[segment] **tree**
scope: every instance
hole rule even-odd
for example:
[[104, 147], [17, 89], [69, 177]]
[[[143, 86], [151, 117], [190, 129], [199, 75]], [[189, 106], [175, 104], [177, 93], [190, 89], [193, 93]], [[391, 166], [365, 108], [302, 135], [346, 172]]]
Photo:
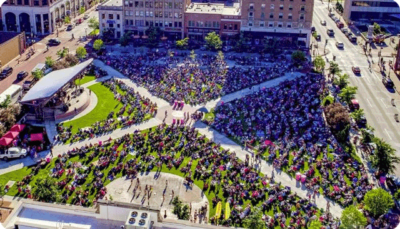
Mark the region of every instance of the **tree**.
[[85, 7], [81, 7], [79, 10], [79, 14], [81, 14], [85, 13]]
[[376, 188], [378, 189], [373, 189], [367, 192], [364, 198], [365, 209], [372, 214], [376, 218], [388, 212], [388, 210], [392, 208], [394, 206], [394, 202], [391, 195], [383, 189], [381, 188]]
[[318, 229], [322, 228], [322, 223], [317, 220], [313, 220], [315, 221], [311, 221], [310, 226], [309, 225], [308, 229]]
[[326, 64], [324, 60], [321, 56], [318, 56], [314, 59], [313, 63], [317, 71], [319, 71], [319, 72], [323, 70], [324, 69]]
[[373, 28], [374, 34], [380, 34], [381, 32], [381, 28], [379, 24], [375, 22], [373, 25]]
[[36, 69], [36, 70], [32, 72], [32, 74], [35, 80], [38, 80], [42, 78], [44, 74], [42, 70], [40, 69]]
[[293, 52], [291, 56], [293, 62], [297, 64], [300, 64], [306, 60], [306, 58], [304, 52], [300, 51], [301, 50], [297, 50]]
[[363, 213], [358, 210], [355, 206], [351, 205], [350, 206], [344, 209], [341, 216], [341, 221], [342, 225], [341, 226], [346, 229], [360, 229], [365, 227], [367, 223], [367, 221], [366, 217], [364, 217]]
[[11, 97], [10, 95], [6, 95], [5, 101], [4, 99], [0, 104], [0, 108], [7, 108], [11, 103]]
[[362, 137], [361, 142], [363, 144], [370, 143], [373, 139], [374, 136], [373, 135], [372, 131], [369, 130], [365, 128], [363, 128], [362, 130], [361, 128], [361, 133]]
[[46, 66], [49, 68], [53, 67], [53, 66], [55, 62], [52, 58], [51, 56], [47, 56], [45, 62]]
[[177, 197], [175, 197], [172, 203], [174, 205], [173, 212], [173, 213], [177, 215], [178, 219], [188, 220], [190, 216], [189, 210], [189, 206], [187, 204], [183, 204], [181, 200]]
[[336, 4], [336, 8], [339, 12], [343, 13], [343, 11], [344, 9], [342, 4], [338, 2]]
[[178, 49], [186, 49], [188, 45], [189, 38], [187, 36], [186, 38], [179, 40], [176, 41], [176, 45]]
[[194, 50], [191, 50], [190, 54], [190, 58], [193, 60], [191, 61], [195, 61], [197, 54], [196, 55]]
[[336, 130], [343, 130], [349, 123], [350, 125], [350, 118], [348, 113], [344, 106], [343, 106], [339, 103], [333, 103], [325, 107], [325, 115], [327, 123], [331, 126]]
[[261, 229], [265, 228], [265, 223], [262, 219], [262, 212], [258, 207], [254, 207], [251, 212], [243, 221], [243, 226], [246, 228], [257, 229]]
[[0, 185], [0, 197], [2, 200], [2, 204], [3, 204], [5, 192], [5, 187], [2, 185]]
[[76, 51], [76, 56], [81, 59], [85, 57], [87, 54], [87, 53], [86, 49], [82, 46], [81, 46], [77, 48]]
[[223, 62], [224, 60], [224, 55], [222, 51], [219, 51], [216, 58], [218, 62]]
[[70, 22], [70, 17], [69, 16], [65, 16], [64, 21], [64, 23], [69, 24]]
[[339, 66], [336, 62], [332, 61], [330, 61], [329, 64], [330, 65], [329, 68], [329, 72], [330, 74], [335, 75], [341, 72], [341, 68], [340, 70]]
[[57, 196], [56, 179], [52, 177], [48, 176], [43, 178], [38, 178], [35, 183], [35, 188], [32, 193], [35, 198], [39, 201], [51, 202], [55, 202], [57, 200]]
[[71, 54], [69, 54], [65, 57], [65, 61], [69, 64], [68, 65], [67, 67], [72, 66], [74, 66], [79, 63], [79, 59], [75, 56]]
[[371, 163], [372, 167], [376, 168], [378, 171], [384, 174], [390, 173], [394, 173], [396, 165], [400, 162], [400, 158], [395, 155], [396, 150], [392, 148], [392, 146], [381, 139], [377, 138], [373, 138], [373, 141], [376, 145], [375, 153], [371, 156]]
[[101, 39], [97, 39], [97, 41], [96, 39], [93, 45], [93, 48], [97, 51], [98, 51], [102, 48], [104, 44], [102, 40]]
[[129, 40], [128, 39], [128, 35], [126, 34], [124, 34], [119, 40], [121, 46], [123, 46], [123, 47], [128, 45]]
[[354, 111], [349, 115], [357, 122], [360, 121], [364, 115], [364, 111], [363, 109], [359, 109]]
[[160, 38], [161, 31], [159, 27], [150, 26], [146, 31], [146, 33], [148, 36], [147, 41], [146, 39], [146, 44], [151, 47], [156, 47], [158, 45]]
[[347, 86], [348, 84], [349, 75], [347, 73], [343, 74], [342, 75], [338, 73], [338, 77], [336, 77], [335, 76], [334, 81], [333, 83], [338, 86], [340, 87], [338, 88], [343, 88]]
[[208, 48], [209, 49], [214, 50], [218, 50], [222, 48], [222, 42], [219, 35], [214, 32], [209, 32], [205, 38], [206, 44]]
[[347, 86], [341, 90], [341, 93], [339, 93], [339, 97], [343, 100], [348, 104], [350, 104], [352, 99], [354, 98], [357, 92], [357, 88], [356, 86], [352, 87], [351, 86]]
[[88, 22], [88, 27], [94, 30], [99, 29], [99, 21], [94, 17], [93, 17], [89, 19]]
[[65, 57], [67, 55], [68, 51], [68, 49], [67, 48], [63, 48], [63, 49], [57, 51], [57, 55], [58, 55], [60, 59]]

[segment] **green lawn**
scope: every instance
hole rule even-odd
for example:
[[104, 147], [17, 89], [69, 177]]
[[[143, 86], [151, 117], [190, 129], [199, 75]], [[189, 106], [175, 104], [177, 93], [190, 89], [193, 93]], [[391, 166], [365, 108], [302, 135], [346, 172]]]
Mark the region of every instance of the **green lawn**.
[[110, 112], [114, 110], [114, 113], [118, 112], [123, 105], [122, 103], [115, 99], [113, 93], [105, 86], [101, 85], [101, 83], [98, 83], [88, 87], [93, 93], [95, 93], [98, 99], [98, 102], [95, 108], [89, 113], [84, 116], [74, 120], [68, 122], [62, 123], [66, 127], [72, 126], [72, 134], [77, 133], [79, 129], [90, 126], [96, 122], [99, 121], [105, 120]]
[[[131, 159], [137, 158], [143, 165], [142, 172], [148, 171], [148, 166], [152, 163], [148, 163], [141, 159], [146, 155], [151, 155], [155, 157], [155, 162], [159, 160], [159, 155], [168, 155], [171, 151], [165, 148], [159, 153], [156, 148], [152, 147], [153, 145], [148, 143], [150, 132], [156, 133], [156, 126], [154, 128], [142, 131], [142, 136], [144, 137], [146, 150], [135, 156], [129, 154], [124, 157], [118, 157], [112, 164], [112, 162], [105, 168], [100, 171], [105, 175], [101, 178], [105, 185], [109, 184], [111, 181], [107, 178], [111, 169], [116, 166], [120, 162], [124, 164]], [[69, 192], [64, 188], [58, 187], [58, 197], [68, 192], [70, 197], [66, 203], [74, 204], [76, 193], [78, 190], [83, 191], [89, 190], [89, 205], [91, 205], [93, 198], [97, 195], [97, 190], [92, 187], [95, 178], [94, 173], [94, 168], [86, 174], [88, 175], [86, 179], [74, 192]], [[93, 147], [89, 152], [82, 156], [74, 156], [69, 158], [65, 163], [65, 169], [67, 170], [72, 162], [79, 162], [83, 165], [87, 166], [96, 161], [101, 157], [110, 156], [110, 152], [100, 151], [100, 147]], [[164, 163], [161, 169], [161, 172], [171, 173], [183, 177], [187, 177], [188, 173], [181, 172], [181, 170], [191, 159], [191, 154], [198, 151], [185, 151], [183, 147], [183, 150], [176, 150], [175, 160], [183, 155], [183, 162], [177, 167], [173, 166], [170, 170]], [[210, 189], [204, 190], [204, 193], [208, 199], [210, 212], [210, 217], [214, 215], [216, 210], [212, 203], [213, 198], [217, 196], [222, 200], [222, 205], [224, 210], [228, 196], [223, 193], [221, 186], [217, 185], [215, 192]], [[195, 169], [199, 162], [199, 159], [193, 159], [190, 169], [192, 172], [192, 177], [194, 184], [198, 186], [203, 190], [204, 184], [209, 183], [213, 178], [214, 171], [211, 170], [211, 166], [205, 170], [210, 176], [194, 179]], [[21, 181], [24, 177], [32, 172], [32, 169], [25, 168], [6, 174], [0, 175], [0, 184], [4, 185], [8, 180]], [[38, 178], [45, 178], [49, 175], [52, 168], [54, 168], [59, 159], [57, 158], [52, 160], [49, 164], [40, 170], [33, 177], [29, 184], [32, 188], [32, 190], [36, 190], [35, 183]], [[164, 139], [164, 144], [172, 143], [171, 147], [177, 148], [182, 138], [185, 144], [189, 141], [183, 138], [182, 130], [174, 130], [181, 132], [173, 138], [171, 132], [167, 135], [172, 137], [169, 141]], [[250, 204], [253, 206], [260, 206], [263, 201], [255, 201], [251, 199], [247, 199], [240, 198], [242, 202], [242, 206], [246, 206]], [[27, 197], [18, 193], [18, 189], [16, 184], [6, 194], [12, 196], [20, 196]], [[282, 211], [278, 205], [274, 204], [272, 209], [264, 212], [272, 217], [274, 213]], [[221, 171], [221, 175], [227, 183], [232, 183], [232, 180], [228, 178], [227, 174], [231, 172], [230, 170]], [[67, 186], [72, 182], [72, 178], [67, 178], [65, 173], [56, 181], [68, 180]], [[126, 142], [122, 141], [118, 146], [118, 150], [122, 150]], [[131, 143], [135, 146], [135, 150], [144, 149], [138, 146], [135, 141]], [[123, 171], [115, 174], [115, 178], [125, 175]], [[241, 180], [240, 183], [249, 188], [250, 184]], [[89, 157], [93, 152], [97, 152], [95, 157], [91, 159]], [[290, 217], [287, 217], [286, 225], [289, 225]], [[157, 167], [155, 165], [152, 171], [156, 171]], [[254, 184], [260, 186], [260, 181]], [[268, 193], [266, 193], [265, 199], [268, 199]], [[260, 178], [265, 175], [259, 174]], [[322, 214], [318, 211], [317, 215]], [[74, 170], [78, 172], [79, 168]], [[299, 211], [303, 213], [303, 209]], [[205, 142], [209, 141], [207, 138]], [[81, 171], [80, 173], [85, 173]], [[294, 210], [294, 205], [292, 210]]]
[[75, 84], [78, 85], [82, 85], [88, 82], [95, 80], [97, 78], [93, 75], [87, 75], [85, 76], [81, 79], [79, 79], [75, 80]]

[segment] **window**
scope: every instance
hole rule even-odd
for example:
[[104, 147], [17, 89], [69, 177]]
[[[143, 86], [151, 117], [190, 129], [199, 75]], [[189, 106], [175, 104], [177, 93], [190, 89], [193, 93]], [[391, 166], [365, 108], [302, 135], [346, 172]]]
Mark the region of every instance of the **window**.
[[117, 24], [117, 28], [120, 28], [120, 24]]
[[224, 30], [227, 30], [227, 24], [224, 24]]
[[112, 28], [114, 27], [112, 23], [109, 23], [109, 27]]
[[238, 28], [237, 24], [235, 24], [234, 27], [235, 30], [239, 29]]
[[149, 17], [150, 15], [149, 11], [146, 11], [145, 13], [146, 17]]
[[249, 5], [249, 9], [252, 10], [254, 10], [254, 4], [253, 3]]
[[268, 25], [270, 27], [274, 27], [274, 22], [269, 22]]
[[283, 24], [282, 23], [278, 23], [278, 27], [283, 27]]
[[150, 11], [150, 17], [153, 17], [153, 11]]
[[271, 12], [269, 18], [272, 19], [274, 18], [274, 14], [272, 13]]
[[265, 13], [263, 11], [261, 14], [261, 18], [264, 19], [265, 17]]
[[253, 12], [249, 12], [249, 17], [253, 17]]
[[127, 25], [129, 25], [129, 20], [126, 20], [125, 23]]
[[143, 17], [144, 15], [144, 11], [140, 11], [140, 16]]
[[136, 16], [139, 16], [139, 11], [135, 11]]
[[133, 16], [134, 15], [132, 10], [131, 12], [130, 10], [130, 16]]
[[300, 20], [304, 20], [304, 14], [300, 14]]
[[283, 13], [279, 13], [279, 19], [282, 19], [283, 17]]
[[102, 19], [105, 19], [105, 14], [102, 14]]
[[264, 27], [265, 25], [265, 23], [264, 22], [260, 22], [260, 27]]
[[129, 5], [129, 1], [125, 1], [125, 6], [128, 6]]
[[261, 7], [264, 8], [265, 8], [265, 4], [261, 4]]
[[281, 3], [280, 7], [280, 10], [283, 10], [283, 5]]
[[39, 6], [39, 1], [38, 0], [34, 0], [34, 6]]
[[182, 22], [179, 22], [178, 25], [179, 28], [182, 28]]
[[125, 16], [129, 16], [129, 11], [125, 11]]
[[287, 23], [287, 28], [291, 28], [292, 26], [292, 24], [291, 23]]
[[288, 15], [288, 19], [292, 19], [292, 14], [290, 12]]
[[289, 10], [293, 10], [293, 6], [291, 5], [289, 5]]
[[120, 20], [120, 16], [121, 15], [117, 14], [117, 20]]
[[274, 4], [271, 4], [270, 9], [274, 9]]
[[[24, 0], [24, 5], [29, 5], [29, 0]], [[44, 5], [48, 5], [47, 4], [47, 1], [43, 1], [42, 4]], [[46, 3], [46, 4], [45, 4], [45, 3]]]
[[250, 27], [254, 26], [253, 25], [253, 22], [249, 22], [248, 25]]
[[135, 1], [135, 7], [139, 7], [139, 2], [137, 1]]
[[133, 1], [129, 1], [129, 7], [133, 7]]
[[305, 6], [301, 6], [301, 11], [305, 11]]
[[178, 13], [174, 13], [174, 17], [177, 18], [178, 18]]

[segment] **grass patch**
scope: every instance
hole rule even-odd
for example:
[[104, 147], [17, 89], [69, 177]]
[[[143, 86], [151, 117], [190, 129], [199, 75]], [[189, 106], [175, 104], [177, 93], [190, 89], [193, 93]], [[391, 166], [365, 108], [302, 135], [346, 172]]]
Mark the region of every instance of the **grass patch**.
[[88, 82], [95, 80], [97, 78], [93, 75], [87, 75], [85, 76], [81, 79], [79, 79], [75, 80], [75, 84], [78, 85], [82, 85]]

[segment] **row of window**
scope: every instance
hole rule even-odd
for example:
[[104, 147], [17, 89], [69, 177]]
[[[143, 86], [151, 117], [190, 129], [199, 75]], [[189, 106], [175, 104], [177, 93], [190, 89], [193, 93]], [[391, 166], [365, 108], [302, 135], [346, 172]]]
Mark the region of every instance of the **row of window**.
[[[270, 27], [274, 27], [275, 25], [275, 23], [273, 22], [268, 22], [268, 25], [264, 24], [266, 23], [262, 21], [260, 22], [259, 23], [259, 27], [266, 27], [266, 26]], [[278, 22], [277, 25], [277, 27], [281, 28], [284, 27], [284, 23], [280, 22]], [[292, 28], [292, 24], [291, 22], [287, 22], [285, 26], [287, 28]], [[248, 22], [248, 26], [250, 27], [254, 26], [254, 23], [252, 22]]]
[[[283, 19], [284, 14], [283, 13], [279, 13], [278, 16], [279, 19]], [[254, 17], [254, 13], [253, 12], [249, 12], [248, 16], [251, 18]], [[299, 19], [301, 20], [304, 20], [304, 15], [303, 13], [299, 15]], [[265, 19], [265, 14], [266, 13], [262, 12], [260, 17], [262, 18], [260, 19]], [[287, 19], [293, 19], [293, 17], [291, 13], [289, 13]], [[270, 13], [269, 18], [272, 19], [274, 18], [274, 13]]]
[[125, 16], [131, 16], [135, 15], [136, 17], [153, 17], [153, 16], [157, 18], [177, 18], [181, 19], [183, 17], [183, 13], [171, 12], [155, 11], [153, 14], [153, 11], [135, 11], [135, 13], [134, 15], [134, 11], [125, 11]]
[[[114, 19], [114, 14], [108, 14], [108, 18], [107, 19]], [[120, 20], [120, 16], [118, 13], [116, 16], [117, 21], [118, 20]], [[103, 12], [102, 17], [102, 19], [106, 19], [106, 13], [105, 15]]]
[[220, 27], [220, 23], [217, 21], [204, 21], [206, 22], [200, 21], [188, 21], [188, 26], [191, 27], [197, 27], [214, 28], [218, 28]]
[[[114, 24], [112, 23], [108, 23], [108, 27], [110, 28], [114, 28]], [[120, 28], [120, 23], [119, 25], [118, 23], [116, 28]], [[105, 28], [105, 23], [102, 23], [103, 28]]]
[[162, 21], [154, 21], [136, 20], [125, 20], [125, 25], [130, 26], [136, 25], [135, 26], [147, 26], [163, 27], [178, 28], [182, 28], [182, 22]]
[[[252, 2], [249, 6], [250, 11], [251, 10], [254, 10], [254, 5]], [[283, 10], [284, 9], [284, 5], [282, 4], [280, 4], [279, 7], [280, 10]], [[303, 11], [305, 11], [305, 7], [303, 4], [301, 7], [300, 5], [300, 10]], [[273, 4], [271, 4], [270, 7], [270, 9], [275, 9], [275, 5]], [[293, 6], [290, 4], [288, 7], [289, 10], [293, 10]], [[261, 4], [261, 8], [264, 9], [265, 9], [266, 5], [267, 4]]]
[[[3, 3], [6, 5], [8, 4], [13, 5], [26, 5], [26, 6], [30, 5], [30, 0], [10, 0]], [[34, 6], [39, 6], [40, 4], [40, 0], [34, 0], [33, 3]], [[47, 6], [48, 4], [48, 0], [41, 0], [42, 4], [42, 6]], [[50, 1], [51, 3], [53, 2], [51, 1]]]
[[352, 6], [367, 7], [394, 7], [398, 8], [400, 6], [395, 2], [389, 2], [371, 1], [353, 1], [352, 4]]
[[129, 7], [133, 7], [139, 8], [137, 7], [144, 8], [142, 7], [149, 8], [157, 8], [182, 9], [183, 7], [183, 3], [181, 2], [152, 2], [148, 1], [142, 2], [144, 1], [139, 1], [125, 0], [125, 6]]

